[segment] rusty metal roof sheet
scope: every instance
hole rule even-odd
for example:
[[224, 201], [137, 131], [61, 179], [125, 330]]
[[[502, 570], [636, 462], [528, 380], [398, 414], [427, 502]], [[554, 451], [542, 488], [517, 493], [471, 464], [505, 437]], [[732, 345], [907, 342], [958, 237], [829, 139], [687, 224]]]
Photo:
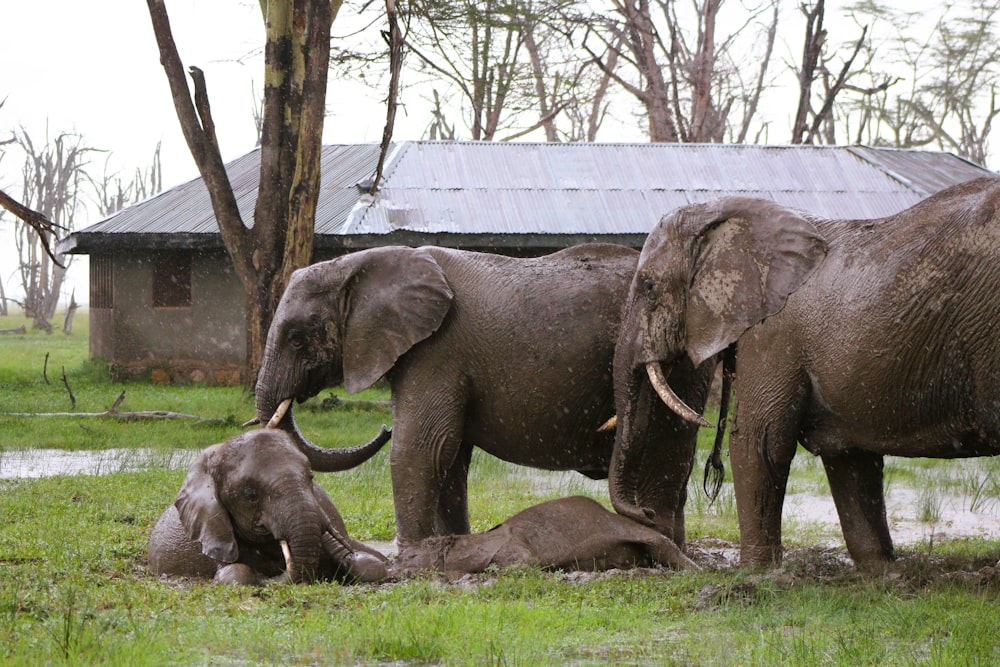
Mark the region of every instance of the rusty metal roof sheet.
[[[432, 243], [425, 235], [540, 235], [621, 236], [646, 234], [662, 215], [681, 205], [731, 195], [764, 197], [829, 218], [875, 218], [895, 213], [948, 186], [993, 173], [948, 153], [863, 147], [726, 145], [710, 144], [573, 144], [420, 141], [398, 143], [389, 154], [379, 194], [373, 198], [360, 192], [354, 184], [372, 175], [379, 151], [375, 144], [325, 146], [315, 232], [319, 238], [365, 236], [375, 239], [403, 231]], [[210, 201], [201, 179], [195, 179], [130, 207], [64, 240], [64, 250], [88, 252], [87, 237], [130, 234], [138, 238], [178, 234], [218, 236]], [[260, 152], [256, 150], [226, 165], [244, 221], [251, 221], [256, 199]]]

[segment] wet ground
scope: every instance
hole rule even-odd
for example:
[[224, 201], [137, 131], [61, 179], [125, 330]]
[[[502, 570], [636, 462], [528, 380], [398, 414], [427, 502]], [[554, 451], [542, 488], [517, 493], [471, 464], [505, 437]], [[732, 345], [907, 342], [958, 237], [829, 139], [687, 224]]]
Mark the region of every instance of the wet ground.
[[[955, 494], [942, 490], [934, 493], [929, 500], [926, 491], [906, 487], [899, 483], [893, 483], [887, 494], [887, 508], [893, 540], [898, 545], [914, 544], [960, 537], [1000, 538], [1000, 502], [997, 498]], [[29, 449], [16, 451], [0, 452], [0, 479], [29, 478], [62, 475], [96, 475], [141, 471], [155, 468], [186, 469], [200, 452], [181, 449], [115, 449], [83, 451]], [[783, 517], [786, 532], [810, 531], [817, 534], [815, 543], [830, 546], [843, 545], [832, 496], [812, 493], [792, 493], [786, 499]], [[605, 492], [605, 482], [587, 480], [573, 473], [547, 473], [525, 469], [523, 473], [541, 492], [568, 495], [583, 493], [599, 495]], [[379, 544], [390, 552], [394, 549], [388, 544]]]

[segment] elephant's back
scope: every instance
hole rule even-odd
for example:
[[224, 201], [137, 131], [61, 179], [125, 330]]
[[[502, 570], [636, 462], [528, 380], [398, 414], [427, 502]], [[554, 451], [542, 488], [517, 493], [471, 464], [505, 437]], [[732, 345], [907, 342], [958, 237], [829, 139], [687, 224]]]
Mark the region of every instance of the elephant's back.
[[597, 433], [597, 428], [613, 414], [612, 360], [624, 305], [638, 254], [628, 248], [599, 244], [577, 247], [539, 258], [521, 259], [442, 251], [439, 258], [454, 292], [453, 307], [439, 334], [452, 340], [446, 348], [453, 355], [442, 363], [458, 366], [469, 387], [465, 429], [468, 439], [479, 447], [509, 461], [544, 468], [606, 470], [611, 450], [611, 435]]
[[884, 451], [928, 455], [964, 455], [990, 441], [993, 448], [1000, 446], [1000, 416], [989, 408], [1000, 389], [1000, 339], [992, 333], [1000, 313], [1000, 179], [986, 179], [950, 189], [890, 219], [852, 224], [830, 244], [830, 251], [822, 266], [789, 301], [786, 310], [768, 331], [781, 333], [802, 358], [817, 412], [824, 423], [842, 425], [843, 439], [873, 441]]

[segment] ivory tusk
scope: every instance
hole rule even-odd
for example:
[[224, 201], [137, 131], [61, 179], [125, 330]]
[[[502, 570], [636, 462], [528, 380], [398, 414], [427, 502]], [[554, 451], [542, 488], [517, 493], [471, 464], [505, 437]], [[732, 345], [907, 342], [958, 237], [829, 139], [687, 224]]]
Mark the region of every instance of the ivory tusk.
[[281, 540], [280, 544], [282, 552], [285, 562], [286, 566], [286, 570], [291, 578], [293, 575], [293, 563], [291, 554], [290, 549], [286, 540]]
[[287, 398], [280, 404], [267, 424], [264, 428], [275, 428], [284, 417], [292, 403], [292, 398]]
[[698, 426], [711, 427], [710, 423], [681, 400], [668, 385], [658, 362], [654, 361], [646, 363], [646, 368], [651, 384], [663, 402], [680, 417]]
[[600, 426], [597, 430], [599, 432], [605, 432], [610, 431], [615, 429], [617, 425], [617, 415], [613, 415], [613, 416]]
[[256, 417], [242, 424], [243, 429], [244, 428], [248, 428], [248, 427], [260, 424], [260, 419]]

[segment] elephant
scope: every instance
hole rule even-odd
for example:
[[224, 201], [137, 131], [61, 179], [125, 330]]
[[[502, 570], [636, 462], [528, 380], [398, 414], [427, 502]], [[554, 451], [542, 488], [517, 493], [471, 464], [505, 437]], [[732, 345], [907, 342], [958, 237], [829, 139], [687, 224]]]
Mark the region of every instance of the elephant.
[[[743, 565], [769, 567], [781, 562], [781, 516], [790, 466], [798, 444], [823, 462], [849, 554], [860, 569], [880, 569], [895, 557], [884, 505], [883, 472], [884, 456], [951, 458], [1000, 454], [1000, 263], [1000, 178], [988, 177], [950, 187], [897, 214], [882, 219], [846, 221], [821, 219], [766, 200], [737, 197], [683, 207], [663, 217], [645, 242], [630, 290], [614, 363], [616, 380], [648, 372], [649, 384], [688, 419], [700, 419], [663, 378], [663, 369], [679, 364], [714, 367], [720, 359], [733, 361], [735, 399], [730, 455], [740, 534], [740, 558]], [[615, 398], [619, 416], [612, 472], [644, 465], [641, 442], [633, 436], [644, 424], [633, 416], [637, 392], [624, 382]], [[639, 520], [649, 520], [643, 507], [615, 488], [623, 485], [613, 474], [609, 484], [615, 510]]]
[[[511, 463], [551, 470], [574, 470], [595, 479], [607, 479], [613, 446], [613, 429], [598, 430], [614, 412], [612, 364], [622, 310], [639, 252], [610, 244], [582, 244], [539, 258], [521, 258], [435, 247], [381, 247], [356, 252], [295, 271], [277, 307], [268, 334], [256, 387], [257, 419], [291, 432], [317, 472], [341, 464], [337, 451], [316, 446], [301, 435], [288, 405], [307, 399], [326, 387], [342, 385], [350, 395], [385, 377], [392, 393], [393, 439], [390, 456], [397, 539], [401, 551], [431, 536], [470, 533], [467, 482], [473, 446]], [[648, 448], [657, 471], [652, 479], [634, 478], [637, 498], [661, 511], [663, 533], [683, 546], [683, 513], [673, 515], [678, 498], [659, 498], [664, 478], [685, 474], [694, 451], [696, 430], [665, 408], [653, 408], [659, 425], [678, 429], [650, 432], [676, 445]], [[688, 451], [688, 463], [673, 464], [678, 451]]]
[[[300, 582], [320, 579], [347, 582], [378, 582], [387, 576], [387, 560], [381, 553], [349, 537], [340, 513], [324, 490], [315, 482], [306, 457], [295, 446], [289, 433], [275, 429], [256, 429], [205, 449], [191, 466], [174, 503], [168, 506], [156, 523], [149, 538], [147, 563], [152, 574], [212, 578], [217, 582], [256, 585], [270, 580]], [[388, 439], [384, 432], [377, 437], [383, 445]]]
[[573, 496], [545, 502], [525, 509], [487, 532], [469, 535], [451, 535], [428, 538], [393, 561], [392, 570], [396, 576], [427, 569], [436, 570], [452, 575], [483, 572], [491, 566], [505, 567], [521, 564], [541, 567], [546, 570], [591, 571], [649, 566], [660, 564], [677, 569], [699, 569], [697, 565], [681, 551], [675, 543], [656, 530], [609, 511], [591, 497]]

